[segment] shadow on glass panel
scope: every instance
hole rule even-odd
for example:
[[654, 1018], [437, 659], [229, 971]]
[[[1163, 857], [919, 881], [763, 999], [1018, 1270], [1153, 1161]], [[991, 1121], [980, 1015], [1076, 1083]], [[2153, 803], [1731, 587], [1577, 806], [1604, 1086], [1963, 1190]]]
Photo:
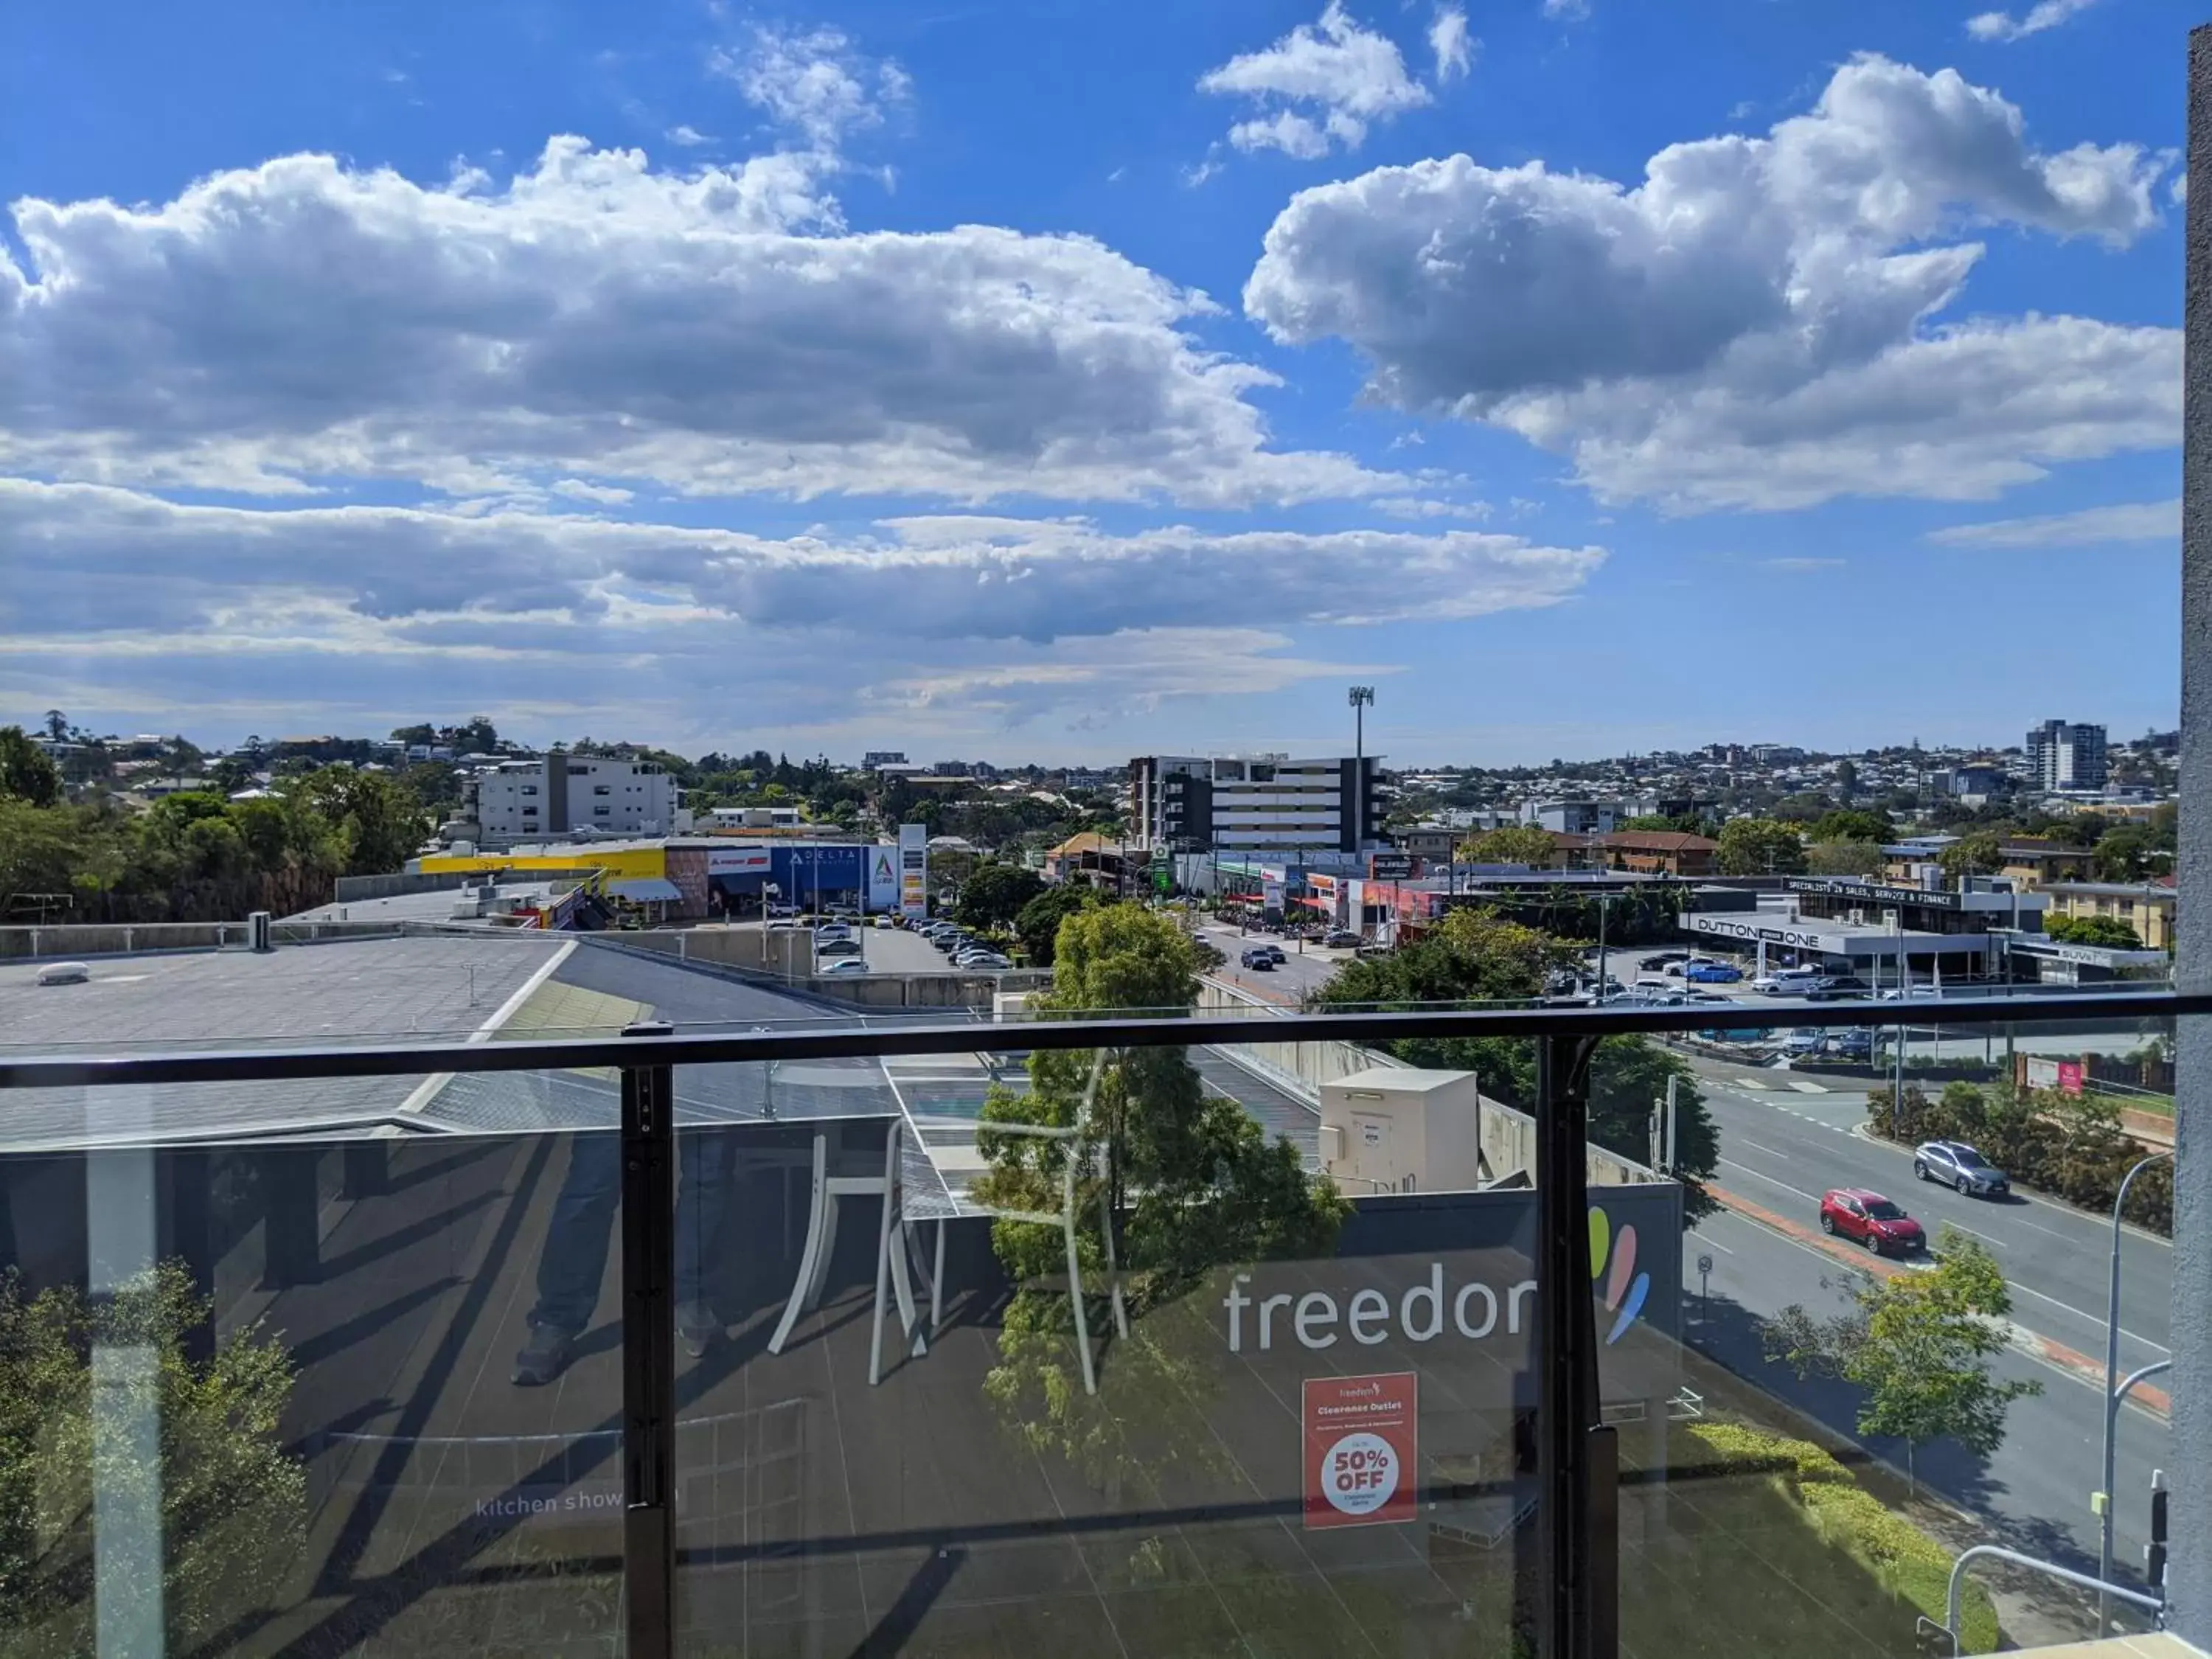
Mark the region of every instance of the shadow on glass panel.
[[[495, 1136], [395, 1136], [356, 1141], [155, 1146], [0, 1158], [0, 1243], [9, 1273], [0, 1308], [0, 1380], [9, 1419], [0, 1443], [9, 1559], [0, 1596], [0, 1650], [32, 1655], [114, 1650], [309, 1654], [602, 1653], [621, 1627], [620, 1304], [613, 1196], [592, 1180], [616, 1147], [611, 1133]], [[520, 1364], [548, 1306], [574, 1323], [557, 1374], [532, 1387]], [[519, 1101], [543, 1079], [504, 1079]]]

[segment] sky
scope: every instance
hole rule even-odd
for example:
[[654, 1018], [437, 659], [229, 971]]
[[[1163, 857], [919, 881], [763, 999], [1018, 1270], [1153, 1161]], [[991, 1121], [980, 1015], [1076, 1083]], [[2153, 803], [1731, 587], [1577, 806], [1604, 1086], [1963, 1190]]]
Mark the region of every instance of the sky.
[[0, 58], [0, 722], [59, 708], [94, 729], [185, 731], [202, 743], [489, 715], [525, 738], [626, 738], [678, 749], [1112, 763], [1141, 752], [1347, 749], [1349, 684], [1374, 686], [1366, 746], [1396, 763], [1500, 764], [1741, 741], [2008, 744], [2047, 716], [2106, 722], [2118, 738], [2177, 720], [2185, 10], [2154, 0], [2034, 0], [2008, 11], [1944, 0], [1546, 0], [740, 6], [732, 0], [126, 3], [9, 9]]

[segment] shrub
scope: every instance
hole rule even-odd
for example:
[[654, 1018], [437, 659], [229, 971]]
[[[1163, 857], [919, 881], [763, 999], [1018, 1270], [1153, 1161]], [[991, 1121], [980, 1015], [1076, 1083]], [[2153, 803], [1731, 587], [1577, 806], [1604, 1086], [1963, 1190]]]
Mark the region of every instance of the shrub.
[[[1820, 1539], [1859, 1563], [1891, 1595], [1940, 1623], [1946, 1613], [1952, 1555], [1944, 1546], [1859, 1486], [1831, 1453], [1812, 1443], [1739, 1425], [1708, 1422], [1692, 1425], [1690, 1433], [1726, 1462], [1760, 1465], [1786, 1462], [1794, 1473], [1771, 1475], [1801, 1506]], [[1962, 1604], [1963, 1650], [1975, 1653], [1996, 1651], [2002, 1638], [1994, 1607], [1984, 1589], [1969, 1583]]]

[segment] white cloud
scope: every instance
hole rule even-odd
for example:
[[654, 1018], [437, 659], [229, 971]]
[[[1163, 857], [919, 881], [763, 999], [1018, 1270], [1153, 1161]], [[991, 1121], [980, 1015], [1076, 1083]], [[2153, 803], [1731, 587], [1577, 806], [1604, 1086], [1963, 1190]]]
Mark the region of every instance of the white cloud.
[[1973, 39], [1987, 41], [2010, 42], [2061, 25], [2095, 4], [2098, 0], [2041, 0], [2018, 19], [2003, 11], [1993, 10], [1972, 15], [1966, 22], [1966, 31]]
[[1924, 539], [1937, 545], [1968, 549], [2076, 546], [2135, 542], [2179, 541], [2181, 527], [2181, 502], [2177, 498], [2160, 501], [2116, 504], [2055, 514], [1950, 526], [1930, 532]]
[[748, 100], [823, 152], [834, 152], [856, 131], [882, 124], [886, 106], [902, 103], [911, 93], [909, 79], [895, 63], [873, 61], [859, 53], [845, 33], [830, 26], [802, 31], [756, 27], [744, 49], [718, 48], [708, 58], [709, 70], [733, 82]]
[[2046, 463], [2172, 442], [2179, 407], [2177, 333], [2045, 316], [1936, 325], [1983, 252], [1960, 228], [2004, 224], [2123, 246], [2159, 221], [2153, 193], [2170, 160], [2126, 143], [2043, 153], [2027, 143], [2018, 109], [1948, 70], [1931, 75], [1873, 57], [1838, 70], [1811, 112], [1778, 123], [1765, 137], [1720, 137], [1662, 149], [1635, 186], [1544, 167], [1484, 168], [1463, 155], [1385, 169], [1299, 192], [1277, 219], [1243, 295], [1247, 313], [1287, 343], [1342, 337], [1370, 360], [1370, 396], [1397, 407], [1494, 422], [1575, 458], [1584, 480], [1607, 497], [1648, 496], [1680, 507], [1801, 506], [1845, 492], [1974, 497], [2039, 476]]
[[1589, 0], [1542, 0], [1541, 13], [1548, 18], [1565, 21], [1582, 21], [1589, 15]]
[[701, 131], [687, 124], [680, 124], [665, 131], [665, 136], [669, 142], [684, 148], [694, 148], [710, 144], [716, 142], [713, 136]]
[[1802, 574], [1844, 566], [1845, 561], [1838, 557], [1801, 556], [1784, 556], [1765, 558], [1759, 562], [1765, 568], [1790, 574]]
[[1460, 519], [1479, 521], [1487, 520], [1493, 511], [1487, 502], [1455, 502], [1429, 497], [1403, 496], [1376, 497], [1367, 504], [1376, 511], [1401, 520]]
[[11, 592], [0, 605], [10, 633], [151, 627], [187, 631], [274, 603], [310, 601], [385, 620], [550, 611], [597, 617], [623, 599], [686, 606], [755, 628], [832, 629], [919, 639], [1050, 640], [1205, 623], [1225, 616], [1260, 624], [1329, 624], [1483, 614], [1555, 602], [1574, 592], [1604, 559], [1601, 549], [1540, 546], [1522, 537], [1468, 531], [1214, 532], [1174, 526], [1113, 535], [1084, 520], [944, 514], [886, 519], [861, 536], [767, 538], [739, 532], [501, 509], [476, 515], [404, 507], [349, 506], [276, 509], [189, 505], [115, 487], [0, 479], [0, 544], [10, 547]]
[[1434, 76], [1439, 85], [1469, 74], [1477, 42], [1470, 36], [1465, 11], [1455, 4], [1438, 7], [1428, 33], [1435, 64]]
[[990, 722], [1172, 695], [1264, 691], [1310, 672], [1280, 629], [1407, 618], [1470, 617], [1571, 599], [1603, 561], [1604, 552], [1474, 531], [1214, 532], [1174, 526], [1115, 535], [1085, 521], [947, 514], [885, 520], [859, 533], [768, 538], [737, 532], [498, 509], [480, 516], [386, 507], [241, 507], [180, 504], [115, 487], [0, 479], [0, 544], [9, 548], [10, 580], [0, 605], [0, 689], [82, 677], [88, 706], [157, 695], [224, 709], [250, 701], [264, 676], [380, 714], [418, 702], [424, 673], [476, 688], [469, 701], [568, 702], [584, 684], [643, 710], [641, 731], [670, 731], [659, 696], [696, 726], [702, 702], [737, 689], [798, 725], [924, 704]]
[[1340, 0], [1330, 0], [1317, 24], [1301, 24], [1265, 50], [1243, 54], [1200, 77], [1200, 90], [1252, 100], [1271, 107], [1267, 114], [1237, 124], [1230, 133], [1231, 143], [1241, 149], [1276, 149], [1305, 159], [1326, 154], [1332, 141], [1350, 150], [1359, 148], [1370, 122], [1390, 119], [1431, 100], [1427, 88], [1410, 76], [1396, 44], [1353, 21]]
[[1276, 453], [1248, 395], [1273, 377], [1200, 347], [1187, 329], [1213, 306], [1091, 240], [968, 226], [934, 234], [845, 234], [819, 155], [778, 154], [675, 173], [653, 169], [644, 155], [563, 137], [504, 185], [470, 173], [435, 186], [318, 155], [293, 155], [201, 179], [165, 204], [18, 199], [14, 224], [30, 264], [19, 271], [0, 241], [0, 470], [276, 494], [343, 478], [409, 478], [456, 494], [506, 495], [550, 477], [706, 495], [915, 493], [967, 501], [1017, 492], [1065, 499], [1170, 498], [1212, 506], [1364, 492], [1389, 483], [1343, 455]]

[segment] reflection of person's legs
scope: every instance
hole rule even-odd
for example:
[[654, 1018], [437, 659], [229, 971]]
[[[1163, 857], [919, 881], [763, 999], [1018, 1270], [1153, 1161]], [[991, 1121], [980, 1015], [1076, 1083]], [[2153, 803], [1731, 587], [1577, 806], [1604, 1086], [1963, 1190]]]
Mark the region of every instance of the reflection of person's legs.
[[678, 1208], [675, 1247], [677, 1318], [679, 1334], [694, 1356], [702, 1352], [724, 1328], [705, 1281], [709, 1269], [706, 1260], [721, 1221], [730, 1150], [725, 1133], [718, 1128], [680, 1132], [678, 1158], [682, 1189]]
[[586, 1132], [572, 1136], [568, 1169], [556, 1200], [538, 1264], [536, 1304], [530, 1314], [531, 1338], [516, 1359], [514, 1379], [518, 1384], [534, 1385], [550, 1382], [565, 1364], [570, 1341], [586, 1327], [598, 1301], [610, 1249], [612, 1224], [620, 1194], [620, 1137], [613, 1133]]

